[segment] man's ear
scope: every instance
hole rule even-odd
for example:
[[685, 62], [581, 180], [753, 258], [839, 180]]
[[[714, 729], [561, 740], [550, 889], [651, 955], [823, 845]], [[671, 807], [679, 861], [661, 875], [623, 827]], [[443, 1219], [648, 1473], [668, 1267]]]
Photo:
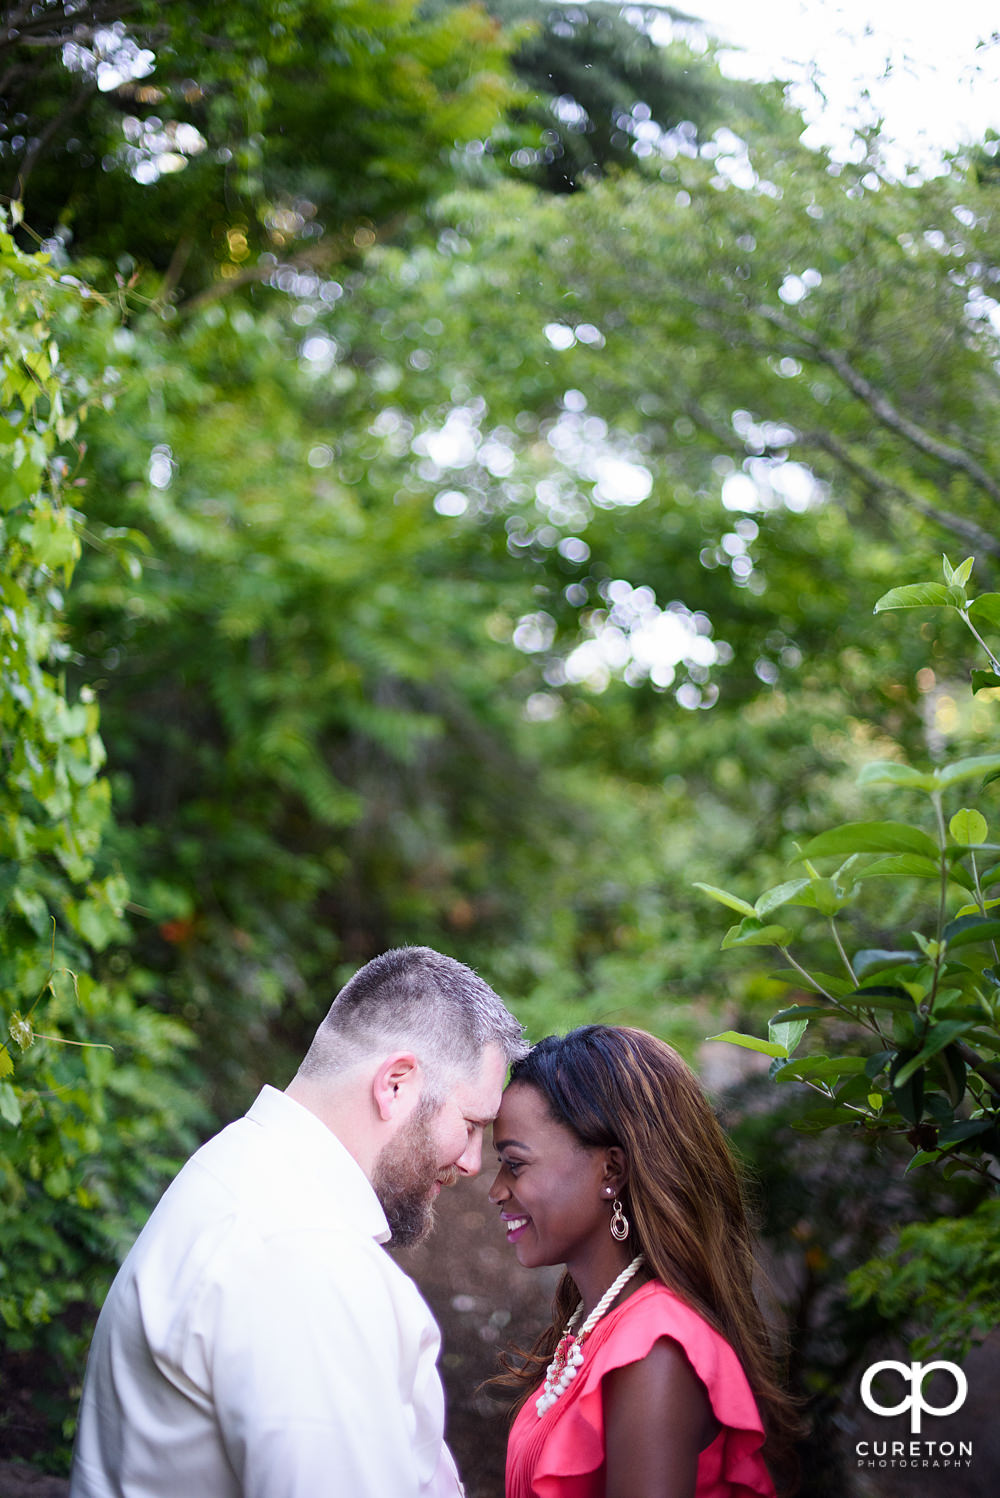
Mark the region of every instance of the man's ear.
[[612, 1198], [620, 1196], [627, 1184], [629, 1175], [627, 1157], [620, 1147], [614, 1146], [606, 1149], [602, 1180], [602, 1193]]
[[413, 1052], [404, 1051], [392, 1054], [381, 1062], [373, 1078], [372, 1085], [373, 1100], [380, 1119], [385, 1122], [391, 1121], [395, 1116], [406, 1117], [419, 1100], [420, 1077], [420, 1064]]

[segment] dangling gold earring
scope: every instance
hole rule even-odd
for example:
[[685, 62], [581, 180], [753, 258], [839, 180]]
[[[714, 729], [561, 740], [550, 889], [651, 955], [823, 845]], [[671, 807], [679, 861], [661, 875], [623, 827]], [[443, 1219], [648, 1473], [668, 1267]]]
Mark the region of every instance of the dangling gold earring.
[[610, 1224], [610, 1230], [613, 1237], [616, 1241], [623, 1241], [628, 1238], [630, 1231], [630, 1225], [623, 1211], [620, 1199], [615, 1198], [613, 1205], [613, 1212]]

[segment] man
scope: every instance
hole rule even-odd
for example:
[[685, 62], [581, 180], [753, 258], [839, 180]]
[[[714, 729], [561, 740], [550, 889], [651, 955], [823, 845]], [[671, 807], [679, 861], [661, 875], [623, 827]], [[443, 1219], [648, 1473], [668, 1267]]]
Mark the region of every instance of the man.
[[497, 1112], [507, 1065], [526, 1051], [520, 1028], [493, 991], [466, 966], [426, 948], [403, 948], [373, 959], [348, 982], [323, 1020], [296, 1076], [284, 1093], [265, 1087], [247, 1114], [198, 1150], [169, 1188], [125, 1261], [100, 1314], [88, 1361], [70, 1489], [71, 1498], [376, 1498], [453, 1498], [462, 1491], [443, 1434], [443, 1395], [437, 1368], [439, 1329], [413, 1283], [380, 1245], [416, 1243], [429, 1229], [440, 1188], [480, 1169], [483, 1130]]

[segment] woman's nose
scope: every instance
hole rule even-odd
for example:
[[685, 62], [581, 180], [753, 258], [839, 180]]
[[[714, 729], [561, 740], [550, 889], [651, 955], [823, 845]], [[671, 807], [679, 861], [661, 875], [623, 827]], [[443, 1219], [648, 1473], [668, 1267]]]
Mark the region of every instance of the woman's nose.
[[501, 1182], [502, 1170], [497, 1173], [488, 1193], [488, 1199], [492, 1204], [497, 1205], [509, 1198], [510, 1193], [506, 1186]]

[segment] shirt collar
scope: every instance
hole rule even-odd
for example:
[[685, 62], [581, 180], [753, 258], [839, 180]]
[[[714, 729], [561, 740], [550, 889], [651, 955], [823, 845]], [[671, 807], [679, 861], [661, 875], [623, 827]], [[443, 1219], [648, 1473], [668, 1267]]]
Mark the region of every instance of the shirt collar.
[[272, 1132], [280, 1132], [295, 1151], [299, 1163], [323, 1178], [327, 1187], [346, 1201], [359, 1232], [369, 1234], [380, 1243], [386, 1243], [391, 1235], [386, 1217], [368, 1178], [360, 1166], [333, 1131], [304, 1106], [272, 1086], [265, 1085], [246, 1115], [249, 1120]]

